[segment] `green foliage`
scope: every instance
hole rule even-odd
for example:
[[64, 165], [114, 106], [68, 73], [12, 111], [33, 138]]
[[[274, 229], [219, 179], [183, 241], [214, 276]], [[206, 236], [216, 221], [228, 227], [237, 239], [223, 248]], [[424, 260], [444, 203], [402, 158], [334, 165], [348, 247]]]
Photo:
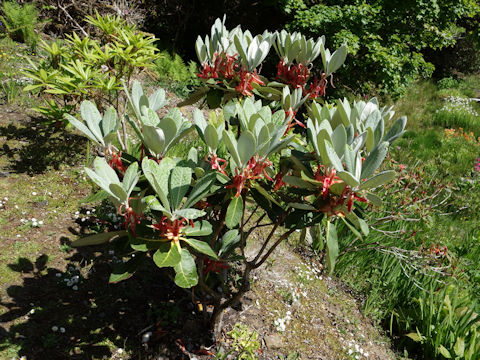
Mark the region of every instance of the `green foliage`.
[[37, 64], [30, 60], [30, 67], [24, 70], [25, 75], [33, 80], [32, 84], [25, 87], [24, 91], [40, 91], [46, 98], [45, 105], [34, 109], [46, 117], [50, 121], [64, 121], [63, 115], [75, 112], [78, 106], [84, 99], [89, 98], [93, 100], [102, 108], [112, 105], [117, 106], [121, 96], [124, 83], [129, 87], [132, 77], [144, 69], [153, 67], [158, 55], [154, 46], [155, 38], [138, 31], [134, 25], [129, 25], [118, 17], [107, 15], [102, 17], [98, 13], [93, 17], [88, 17], [87, 20], [98, 34], [96, 38], [89, 36], [82, 37], [75, 33], [68, 35], [66, 40], [59, 40], [49, 43], [42, 41], [41, 48], [46, 57]]
[[459, 85], [459, 81], [455, 79], [452, 77], [445, 77], [447, 78], [443, 78], [437, 82], [437, 85], [439, 89], [448, 89], [457, 88]]
[[39, 13], [34, 3], [28, 3], [21, 5], [14, 1], [3, 1], [0, 7], [1, 12], [4, 14], [0, 16], [1, 23], [0, 24], [0, 32], [2, 23], [5, 28], [6, 34], [16, 41], [26, 43], [34, 50], [38, 42], [39, 37], [37, 32], [39, 24], [39, 20], [38, 17]]
[[185, 64], [181, 57], [177, 54], [171, 54], [167, 51], [163, 50], [160, 54], [158, 59], [156, 60], [154, 69], [158, 77], [160, 85], [170, 89], [180, 96], [185, 97], [192, 91], [192, 87], [198, 86], [200, 83], [196, 74], [198, 73], [197, 65], [192, 61], [187, 64]]
[[367, 2], [363, 0], [350, 0], [346, 1], [325, 1], [320, 4], [312, 4], [306, 1], [281, 1], [280, 5], [291, 18], [286, 28], [291, 31], [300, 31], [310, 36], [324, 35], [332, 41], [335, 47], [346, 43], [351, 58], [346, 65], [339, 73], [343, 83], [354, 89], [359, 89], [361, 93], [368, 93], [370, 85], [380, 87], [380, 91], [394, 96], [405, 92], [407, 86], [419, 77], [429, 77], [434, 69], [433, 65], [427, 62], [422, 54], [425, 49], [435, 50], [454, 45], [460, 34], [465, 31], [460, 25], [463, 20], [472, 18], [480, 12], [479, 4], [473, 0], [465, 1], [417, 1], [395, 2], [380, 0]]
[[237, 354], [237, 359], [246, 360], [255, 360], [259, 357], [256, 355], [257, 351], [260, 347], [260, 343], [258, 339], [258, 334], [254, 331], [249, 329], [248, 326], [242, 323], [236, 323], [233, 329], [226, 334], [232, 338], [232, 346], [234, 350]]
[[[337, 224], [340, 254], [335, 270], [356, 289], [366, 293], [364, 305], [366, 313], [383, 323], [393, 335], [400, 338], [398, 346], [408, 349], [408, 353], [431, 359], [455, 358], [460, 359], [479, 359], [478, 330], [480, 307], [477, 300], [480, 286], [476, 259], [480, 253], [477, 215], [480, 210], [480, 184], [478, 174], [474, 167], [480, 152], [480, 144], [473, 134], [455, 129], [426, 128], [437, 107], [441, 106], [435, 92], [437, 88], [429, 84], [420, 84], [411, 89], [413, 95], [409, 95], [402, 105], [410, 107], [410, 115], [418, 120], [415, 126], [422, 130], [416, 131], [408, 130], [397, 143], [391, 154], [390, 167], [398, 167], [401, 176], [381, 189], [378, 195], [384, 200], [376, 215], [365, 212], [365, 220], [374, 224], [370, 234], [360, 237]], [[462, 91], [469, 88], [476, 79], [468, 78], [468, 84], [460, 79], [456, 86]], [[419, 91], [425, 104], [420, 109], [416, 96]]]

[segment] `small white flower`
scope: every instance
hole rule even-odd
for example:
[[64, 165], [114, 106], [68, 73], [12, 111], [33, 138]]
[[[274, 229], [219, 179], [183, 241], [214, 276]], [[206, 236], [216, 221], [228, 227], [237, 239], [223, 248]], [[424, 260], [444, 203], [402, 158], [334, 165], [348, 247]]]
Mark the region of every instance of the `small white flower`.
[[38, 194], [36, 192], [32, 192], [32, 195], [35, 196]]
[[19, 238], [22, 236], [19, 234], [17, 234], [16, 237]]
[[38, 222], [39, 225], [43, 225], [43, 221], [41, 220], [39, 221]]
[[118, 348], [117, 351], [117, 353], [121, 354], [125, 351], [121, 348]]
[[13, 206], [16, 208], [14, 209], [19, 209], [18, 205]]
[[92, 212], [88, 211], [87, 210], [86, 215], [90, 215], [90, 213]]
[[52, 330], [53, 332], [57, 332], [58, 331], [58, 327], [56, 326], [52, 326]]
[[66, 331], [64, 327], [60, 327], [60, 329], [59, 329], [61, 333], [65, 333], [65, 331]]
[[75, 284], [72, 288], [72, 290], [77, 291], [78, 290], [78, 286], [76, 285]]
[[35, 218], [31, 218], [32, 223], [33, 222], [37, 222], [37, 219]]
[[4, 197], [4, 200], [7, 201], [8, 201], [8, 197]]
[[32, 314], [36, 313], [35, 312], [35, 309], [31, 309], [29, 313]]

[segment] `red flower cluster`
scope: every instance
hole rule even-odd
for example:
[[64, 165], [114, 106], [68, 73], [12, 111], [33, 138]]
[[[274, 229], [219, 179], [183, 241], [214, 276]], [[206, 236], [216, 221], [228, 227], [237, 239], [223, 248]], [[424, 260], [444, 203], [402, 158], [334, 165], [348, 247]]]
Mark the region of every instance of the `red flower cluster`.
[[110, 161], [108, 163], [111, 168], [115, 170], [116, 168], [121, 174], [125, 173], [126, 169], [123, 164], [121, 158], [121, 152], [118, 153], [112, 152]]
[[185, 218], [174, 220], [173, 221], [169, 219], [165, 216], [163, 216], [159, 223], [153, 225], [153, 228], [160, 231], [162, 237], [169, 241], [179, 241], [181, 234], [181, 230], [190, 223], [191, 226], [194, 227], [192, 219], [189, 221]]
[[304, 89], [310, 77], [310, 68], [304, 64], [294, 64], [286, 65], [283, 59], [277, 64], [277, 79], [281, 80], [285, 83], [289, 84], [294, 88], [302, 88]]
[[250, 159], [246, 167], [239, 173], [237, 167], [235, 170], [235, 175], [233, 179], [233, 183], [231, 185], [227, 185], [226, 188], [233, 188], [237, 189], [236, 197], [239, 197], [246, 184], [247, 180], [254, 180], [261, 179], [262, 175], [271, 181], [274, 181], [265, 171], [266, 167], [273, 165], [269, 160], [265, 159], [259, 161], [257, 156]]
[[[216, 170], [225, 175], [227, 175], [225, 171], [225, 167], [226, 167], [228, 163], [225, 159], [219, 158], [215, 153], [213, 154], [208, 154], [205, 160], [211, 164], [211, 168], [212, 170]], [[223, 163], [222, 164], [222, 165], [219, 164]]]
[[310, 67], [305, 64], [294, 64], [286, 65], [283, 59], [277, 64], [277, 79], [295, 88], [299, 88], [303, 89], [303, 95], [306, 96], [308, 95], [310, 99], [314, 99], [320, 96], [325, 96], [327, 83], [325, 73], [322, 74], [321, 79], [315, 77], [308, 90], [307, 83], [311, 76]]
[[229, 80], [234, 79], [239, 77], [240, 82], [234, 89], [245, 96], [253, 96], [253, 88], [252, 84], [256, 83], [260, 85], [265, 85], [263, 81], [259, 77], [256, 70], [249, 72], [245, 70], [237, 60], [237, 54], [230, 56], [224, 52], [220, 53], [215, 52], [212, 63], [205, 62], [201, 73], [197, 74], [200, 78], [209, 79], [220, 79], [220, 78]]
[[142, 214], [138, 214], [128, 205], [126, 206], [123, 204], [119, 206], [118, 211], [119, 215], [123, 216], [125, 220], [123, 224], [127, 230], [129, 229], [131, 230], [134, 237], [136, 236], [136, 225], [139, 224], [143, 216]]
[[213, 64], [204, 63], [203, 66], [202, 73], [196, 75], [202, 78], [207, 79], [213, 78], [217, 79], [221, 77], [225, 79], [231, 79], [235, 77], [237, 71], [239, 66], [237, 62], [236, 55], [230, 56], [223, 52], [219, 53], [215, 52], [213, 60]]
[[252, 73], [245, 71], [247, 70], [242, 70], [240, 73], [240, 83], [235, 88], [236, 91], [246, 96], [252, 96], [253, 94], [253, 88], [252, 83], [256, 83], [260, 85], [265, 85], [265, 84], [259, 77], [257, 73], [256, 68]]

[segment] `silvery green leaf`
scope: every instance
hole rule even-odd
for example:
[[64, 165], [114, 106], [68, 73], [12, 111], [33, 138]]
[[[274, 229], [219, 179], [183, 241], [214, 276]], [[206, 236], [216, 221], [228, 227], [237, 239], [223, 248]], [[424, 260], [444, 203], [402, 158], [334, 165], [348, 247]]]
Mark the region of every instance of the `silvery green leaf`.
[[118, 177], [116, 173], [107, 163], [104, 157], [96, 157], [94, 161], [94, 167], [95, 171], [101, 178], [105, 180], [106, 183], [113, 183], [120, 184], [119, 178]]
[[94, 135], [98, 140], [103, 139], [103, 136], [100, 127], [100, 123], [102, 118], [96, 106], [91, 102], [86, 100], [82, 102], [80, 108], [81, 116], [87, 125], [89, 129]]
[[367, 178], [373, 174], [378, 168], [384, 160], [386, 155], [388, 151], [388, 142], [383, 142], [374, 149], [364, 161], [361, 176], [362, 179]]

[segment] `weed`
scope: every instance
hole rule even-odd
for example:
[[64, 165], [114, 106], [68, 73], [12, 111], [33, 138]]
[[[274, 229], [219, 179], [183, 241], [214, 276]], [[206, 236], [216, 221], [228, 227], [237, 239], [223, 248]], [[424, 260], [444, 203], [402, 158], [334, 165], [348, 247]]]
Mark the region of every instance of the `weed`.
[[242, 323], [236, 323], [234, 327], [228, 334], [233, 340], [232, 346], [237, 353], [238, 353], [236, 359], [243, 360], [254, 360], [258, 359], [256, 352], [260, 348], [260, 344], [258, 340], [258, 334], [254, 331], [249, 329], [248, 326]]

